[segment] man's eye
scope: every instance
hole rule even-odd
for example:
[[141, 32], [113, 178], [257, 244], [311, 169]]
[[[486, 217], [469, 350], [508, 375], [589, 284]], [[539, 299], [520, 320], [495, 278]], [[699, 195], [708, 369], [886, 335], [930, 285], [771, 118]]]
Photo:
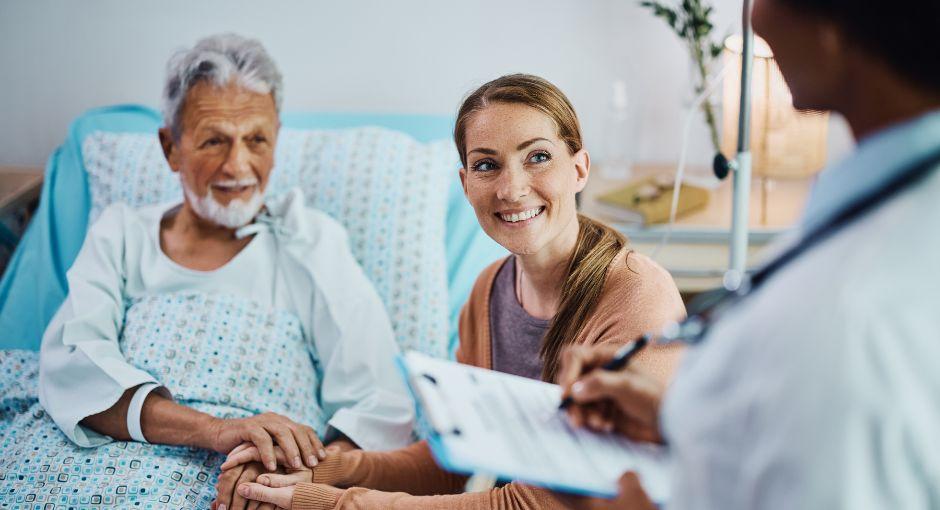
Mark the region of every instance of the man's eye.
[[255, 135], [251, 140], [253, 143], [258, 144], [264, 143], [268, 140], [262, 135]]
[[545, 162], [551, 160], [551, 155], [546, 152], [537, 152], [530, 157], [529, 160], [530, 163], [534, 163], [536, 164]]
[[212, 147], [220, 145], [222, 142], [222, 140], [218, 138], [211, 138], [202, 143], [201, 147]]
[[496, 165], [492, 161], [486, 160], [478, 162], [473, 166], [473, 170], [483, 172], [491, 171], [496, 169]]

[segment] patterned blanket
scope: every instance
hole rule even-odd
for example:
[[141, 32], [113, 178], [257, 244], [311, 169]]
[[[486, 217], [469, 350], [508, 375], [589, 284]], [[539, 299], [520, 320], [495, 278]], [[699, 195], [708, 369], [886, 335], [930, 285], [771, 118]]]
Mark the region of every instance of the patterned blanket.
[[[178, 402], [219, 417], [243, 417], [269, 410], [314, 427], [323, 436], [326, 418], [317, 406], [318, 368], [314, 352], [302, 334], [298, 319], [285, 311], [264, 310], [251, 301], [231, 296], [179, 293], [153, 296], [128, 304], [120, 346], [128, 362], [147, 371], [170, 390]], [[213, 452], [191, 448], [118, 441], [93, 448], [78, 447], [63, 434], [37, 401], [38, 352], [10, 350], [0, 352], [0, 508], [207, 508], [215, 496], [214, 486], [223, 457]]]

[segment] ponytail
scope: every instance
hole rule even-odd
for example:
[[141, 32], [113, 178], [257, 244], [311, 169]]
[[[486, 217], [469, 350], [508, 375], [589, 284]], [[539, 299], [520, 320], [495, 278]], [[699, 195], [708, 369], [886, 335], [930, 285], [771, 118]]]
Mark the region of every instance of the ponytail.
[[566, 278], [563, 285], [558, 311], [552, 321], [542, 343], [540, 354], [543, 364], [542, 379], [549, 382], [554, 381], [559, 365], [561, 352], [576, 339], [596, 305], [602, 292], [610, 265], [627, 243], [626, 238], [611, 227], [580, 214], [578, 214], [579, 230], [575, 251], [569, 264]]

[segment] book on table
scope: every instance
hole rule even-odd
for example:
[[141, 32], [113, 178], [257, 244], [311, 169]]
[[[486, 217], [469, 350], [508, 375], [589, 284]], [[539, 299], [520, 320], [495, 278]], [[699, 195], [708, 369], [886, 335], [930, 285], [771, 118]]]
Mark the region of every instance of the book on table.
[[[648, 177], [603, 193], [597, 196], [595, 206], [598, 212], [611, 219], [621, 222], [648, 225], [668, 222], [672, 203], [674, 181], [665, 181], [658, 177]], [[685, 215], [705, 207], [709, 200], [709, 189], [684, 183], [680, 187], [675, 217], [680, 218]]]

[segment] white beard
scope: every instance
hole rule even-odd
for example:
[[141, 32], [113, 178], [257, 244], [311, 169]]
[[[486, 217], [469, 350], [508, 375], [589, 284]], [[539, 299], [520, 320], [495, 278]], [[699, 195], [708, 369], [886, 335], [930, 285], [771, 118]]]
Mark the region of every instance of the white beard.
[[200, 197], [183, 182], [182, 187], [191, 208], [201, 218], [227, 228], [237, 229], [250, 223], [258, 213], [263, 205], [263, 193], [257, 188], [248, 200], [233, 199], [226, 205], [219, 203], [213, 196], [211, 186], [208, 190], [206, 196]]

